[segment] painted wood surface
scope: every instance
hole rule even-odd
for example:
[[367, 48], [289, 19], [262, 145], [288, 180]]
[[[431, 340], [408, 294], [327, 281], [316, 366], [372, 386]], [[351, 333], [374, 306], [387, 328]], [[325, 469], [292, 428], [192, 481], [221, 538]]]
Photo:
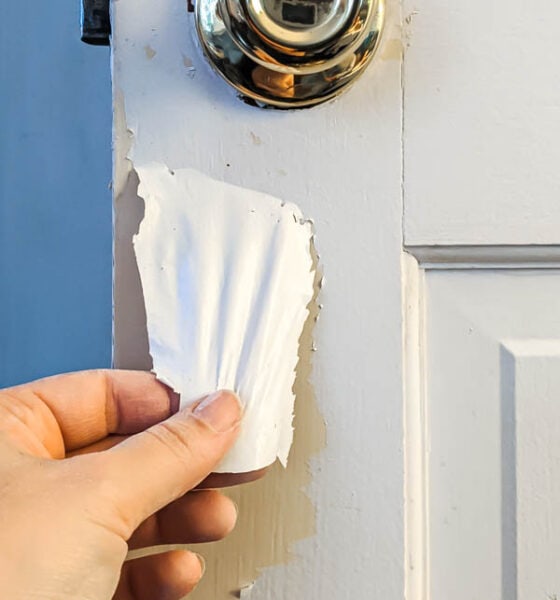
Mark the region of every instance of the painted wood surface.
[[560, 130], [560, 80], [557, 76], [560, 39], [557, 26], [560, 10], [557, 4], [544, 1], [526, 2], [519, 0], [452, 2], [444, 0], [404, 0], [405, 33], [404, 96], [405, 107], [404, 142], [405, 241], [409, 245], [456, 244], [558, 244], [560, 225], [560, 172], [558, 165]]
[[[489, 6], [481, 0], [459, 5], [428, 0], [420, 6], [405, 0], [401, 38], [398, 3], [390, 4], [390, 24], [380, 58], [349, 93], [327, 105], [301, 112], [262, 111], [243, 105], [203, 60], [183, 1], [118, 0], [114, 5], [115, 176], [115, 358], [117, 366], [149, 368], [141, 293], [130, 241], [142, 215], [142, 203], [135, 195], [134, 165], [159, 160], [171, 167], [193, 167], [211, 176], [297, 202], [315, 222], [317, 245], [327, 280], [318, 301], [324, 306], [314, 331], [306, 331], [297, 386], [296, 441], [288, 470], [275, 469], [264, 481], [233, 491], [241, 507], [238, 531], [223, 544], [204, 550], [210, 558], [206, 579], [194, 598], [226, 600], [232, 594], [258, 600], [367, 600], [482, 600], [552, 598], [560, 594], [553, 565], [558, 525], [550, 503], [556, 498], [557, 448], [552, 431], [557, 415], [560, 256], [556, 239], [560, 218], [556, 145], [560, 88], [551, 74], [558, 41], [554, 27], [555, 8], [500, 1]], [[527, 514], [540, 513], [534, 524]], [[406, 54], [402, 73], [401, 48]]]
[[427, 342], [425, 364], [425, 491], [426, 503], [425, 542], [426, 588], [424, 597], [433, 600], [550, 599], [560, 595], [558, 568], [560, 521], [558, 517], [560, 462], [560, 445], [557, 434], [560, 405], [560, 274], [559, 270], [484, 270], [468, 271], [428, 270], [425, 277], [425, 334]]
[[259, 576], [254, 586], [242, 594], [253, 599], [402, 599], [404, 574], [401, 323], [401, 115], [399, 7], [392, 6], [384, 54], [351, 91], [338, 100], [306, 112], [262, 111], [245, 105], [208, 67], [194, 38], [194, 24], [183, 0], [120, 0], [114, 3], [114, 85], [116, 118], [115, 359], [117, 367], [149, 367], [140, 287], [131, 249], [131, 237], [141, 217], [142, 203], [135, 197], [134, 165], [159, 160], [172, 168], [191, 167], [213, 177], [294, 201], [315, 221], [318, 251], [327, 277], [318, 301], [324, 306], [312, 337], [304, 336], [297, 384], [296, 439], [288, 470], [276, 469], [262, 481], [234, 492], [241, 512], [237, 530], [227, 542], [205, 552], [209, 559], [205, 579], [193, 598], [225, 600]]

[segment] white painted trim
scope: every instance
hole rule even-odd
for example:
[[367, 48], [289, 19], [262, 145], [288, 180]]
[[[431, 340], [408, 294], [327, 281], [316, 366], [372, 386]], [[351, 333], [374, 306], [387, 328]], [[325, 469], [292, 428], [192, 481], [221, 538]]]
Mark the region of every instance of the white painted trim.
[[424, 353], [425, 346], [424, 329], [424, 278], [425, 272], [412, 255], [403, 252], [402, 264], [403, 280], [403, 371], [404, 423], [405, 517], [405, 600], [428, 600], [429, 572], [428, 566], [429, 554], [427, 519], [427, 465], [426, 456], [427, 424], [425, 405], [425, 376]]
[[469, 246], [463, 245], [429, 246], [422, 245], [418, 246], [406, 246], [406, 252], [415, 257], [422, 268], [429, 269], [497, 269], [556, 268], [560, 267], [560, 245], [477, 245]]

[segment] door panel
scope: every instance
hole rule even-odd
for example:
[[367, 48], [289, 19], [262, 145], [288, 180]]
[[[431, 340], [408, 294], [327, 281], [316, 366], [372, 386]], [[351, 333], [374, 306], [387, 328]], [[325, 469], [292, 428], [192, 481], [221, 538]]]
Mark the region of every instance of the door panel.
[[449, 244], [556, 244], [560, 228], [560, 172], [558, 168], [558, 140], [560, 136], [560, 80], [557, 76], [560, 44], [557, 28], [560, 6], [545, 0], [527, 2], [506, 0], [457, 2], [443, 0], [405, 1], [403, 7], [406, 46], [404, 72], [405, 117], [404, 142], [405, 241], [409, 245]]
[[430, 600], [550, 599], [560, 594], [560, 579], [557, 566], [560, 555], [560, 441], [557, 434], [560, 411], [560, 275], [557, 270], [461, 271], [437, 270], [426, 273], [426, 394], [427, 518]]

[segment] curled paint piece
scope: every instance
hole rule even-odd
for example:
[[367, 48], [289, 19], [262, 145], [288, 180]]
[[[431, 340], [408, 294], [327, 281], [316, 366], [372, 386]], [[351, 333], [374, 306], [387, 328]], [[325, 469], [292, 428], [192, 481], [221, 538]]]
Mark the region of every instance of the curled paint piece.
[[301, 333], [309, 312], [308, 305], [314, 294], [314, 268], [311, 252], [312, 227], [295, 204], [283, 202], [269, 195], [217, 181], [189, 168], [170, 171], [163, 163], [136, 167], [140, 182], [139, 195], [145, 200], [145, 216], [133, 241], [144, 294], [150, 350], [156, 375], [181, 395], [181, 405], [188, 405], [216, 389], [232, 389], [240, 395], [244, 408], [241, 436], [216, 472], [244, 472], [262, 468], [279, 459], [285, 467], [292, 440], [293, 388]]

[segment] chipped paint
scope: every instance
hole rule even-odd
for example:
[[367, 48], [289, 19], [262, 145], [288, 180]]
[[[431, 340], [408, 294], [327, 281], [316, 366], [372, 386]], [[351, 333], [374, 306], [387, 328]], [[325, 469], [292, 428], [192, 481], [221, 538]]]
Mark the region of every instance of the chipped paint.
[[[249, 600], [281, 599], [402, 598], [404, 567], [402, 558], [402, 492], [400, 342], [400, 213], [401, 101], [399, 60], [380, 60], [364, 73], [362, 81], [340, 99], [308, 111], [259, 111], [238, 101], [232, 90], [211, 70], [199, 48], [192, 18], [182, 0], [120, 0], [114, 4], [114, 86], [124, 90], [128, 127], [134, 131], [134, 145], [128, 153], [136, 165], [156, 161], [175, 169], [193, 168], [216, 179], [293, 201], [314, 218], [324, 264], [328, 265], [329, 281], [320, 298], [327, 308], [314, 331], [316, 353], [311, 338], [302, 337], [296, 386], [295, 437], [287, 470], [275, 465], [263, 480], [230, 491], [240, 507], [238, 527], [226, 541], [196, 549], [208, 559], [204, 579], [192, 597], [196, 600], [231, 600], [250, 583]], [[138, 273], [126, 257], [132, 254], [131, 239], [143, 212], [133, 173], [115, 204], [115, 364], [130, 368], [150, 368]], [[148, 43], [158, 55], [149, 63], [142, 49]], [[313, 358], [314, 393], [305, 371]], [[122, 176], [129, 167], [125, 159], [115, 165]], [[325, 420], [329, 428], [329, 443], [325, 446]], [[263, 142], [254, 144], [251, 131]], [[399, 37], [397, 32], [389, 32], [388, 39]], [[319, 312], [309, 318], [312, 327]], [[118, 143], [128, 143], [124, 133]]]
[[155, 56], [156, 55], [156, 51], [149, 45], [145, 45], [147, 46], [144, 46], [144, 50], [146, 57], [148, 60], [152, 60]]
[[[314, 390], [310, 382], [312, 367], [313, 328], [321, 307], [317, 300], [320, 294], [319, 283], [322, 278], [315, 251], [312, 246], [315, 268], [314, 297], [309, 306], [309, 313], [300, 341], [300, 350], [294, 389], [296, 400], [294, 426], [294, 437], [287, 468], [283, 468], [278, 462], [272, 466], [265, 478], [255, 482], [223, 490], [238, 506], [238, 524], [231, 534], [219, 543], [198, 544], [190, 548], [203, 555], [206, 563], [205, 576], [189, 597], [193, 600], [231, 600], [235, 598], [251, 598], [251, 591], [263, 570], [276, 565], [287, 564], [295, 558], [293, 547], [298, 541], [315, 536], [317, 528], [316, 510], [306, 491], [312, 482], [312, 473], [309, 467], [310, 459], [321, 451], [326, 445], [326, 426], [317, 404]], [[138, 557], [153, 553], [154, 548], [131, 552], [129, 557]], [[169, 549], [185, 546], [171, 545]]]
[[[315, 295], [309, 306], [309, 314], [300, 341], [300, 350], [294, 389], [296, 396], [294, 427], [294, 439], [286, 470], [277, 462], [263, 480], [231, 489], [228, 493], [239, 508], [238, 525], [231, 535], [218, 545], [209, 543], [200, 547], [206, 560], [208, 577], [199, 586], [192, 596], [193, 600], [230, 600], [235, 592], [248, 586], [247, 594], [263, 570], [273, 565], [285, 564], [294, 559], [292, 548], [296, 541], [311, 537], [316, 533], [316, 510], [306, 492], [311, 483], [312, 474], [309, 468], [309, 460], [324, 448], [326, 443], [326, 428], [324, 419], [319, 411], [313, 387], [311, 383], [313, 334], [315, 320], [319, 312], [319, 282], [322, 276], [314, 248], [312, 248], [316, 268], [314, 285]], [[252, 548], [251, 552], [239, 552], [246, 548]]]
[[401, 60], [403, 51], [403, 47], [402, 40], [398, 38], [393, 38], [384, 43], [382, 50], [381, 56], [382, 60]]
[[253, 144], [259, 146], [263, 143], [262, 142], [261, 138], [252, 131], [250, 131], [250, 134]]

